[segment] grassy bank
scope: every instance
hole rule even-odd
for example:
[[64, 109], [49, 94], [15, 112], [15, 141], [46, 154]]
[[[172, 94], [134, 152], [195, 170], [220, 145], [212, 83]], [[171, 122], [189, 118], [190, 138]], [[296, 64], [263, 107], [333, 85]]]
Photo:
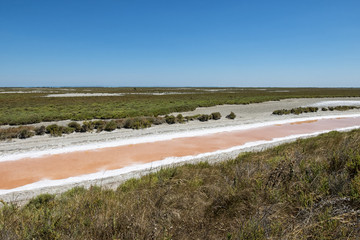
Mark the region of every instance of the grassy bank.
[[269, 239], [355, 239], [360, 233], [360, 129], [346, 133], [333, 132], [309, 139], [300, 140], [258, 153], [246, 153], [235, 159], [214, 165], [203, 163], [167, 169], [136, 179], [129, 180], [113, 191], [94, 187], [88, 190], [76, 188], [58, 196], [48, 195], [40, 195], [21, 208], [8, 203], [0, 209], [0, 239]]
[[[67, 120], [116, 119], [132, 117], [147, 116], [155, 116], [169, 114], [173, 112], [188, 111], [196, 109], [198, 107], [205, 107], [223, 104], [245, 104], [290, 98], [317, 97], [360, 97], [360, 90], [355, 88], [346, 89], [342, 88], [337, 89], [327, 88], [323, 89], [319, 88], [296, 88], [282, 89], [274, 88], [262, 89], [250, 88], [246, 89], [240, 88], [223, 88], [219, 89], [197, 88], [79, 88], [66, 89], [56, 88], [23, 89], [0, 89], [0, 125], [17, 125], [35, 123], [47, 121]], [[70, 97], [44, 97], [52, 93], [78, 93], [87, 94], [96, 93], [125, 94], [122, 96]], [[1, 93], [1, 91], [14, 93]]]

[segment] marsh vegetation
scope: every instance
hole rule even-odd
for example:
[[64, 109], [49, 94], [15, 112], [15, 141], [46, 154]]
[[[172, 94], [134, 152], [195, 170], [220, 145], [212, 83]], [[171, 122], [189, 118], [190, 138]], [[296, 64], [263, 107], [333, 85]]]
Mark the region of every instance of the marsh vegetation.
[[[247, 88], [223, 88], [219, 89], [213, 88], [122, 88], [73, 88], [69, 89], [53, 88], [39, 88], [35, 89], [27, 88], [2, 88], [0, 91], [0, 125], [19, 125], [43, 122], [63, 120], [70, 120], [117, 119], [137, 117], [156, 117], [162, 115], [170, 114], [174, 112], [181, 112], [194, 110], [198, 107], [206, 107], [224, 104], [246, 104], [280, 100], [290, 98], [329, 97], [359, 97], [360, 93], [359, 89], [353, 88], [348, 89], [344, 88], [337, 89], [333, 88], [327, 88], [323, 89], [319, 88], [271, 88], [267, 89]], [[117, 95], [84, 96], [76, 97], [76, 93], [94, 93], [117, 94]], [[50, 93], [73, 93], [72, 97], [46, 97]]]
[[[283, 115], [294, 114], [298, 115], [303, 113], [318, 112], [319, 108], [317, 107], [298, 107], [300, 108], [285, 109], [277, 110], [273, 111], [273, 114], [276, 115]], [[345, 111], [355, 109], [360, 109], [360, 107], [358, 106], [335, 106], [333, 107], [323, 107], [322, 106], [321, 111]]]

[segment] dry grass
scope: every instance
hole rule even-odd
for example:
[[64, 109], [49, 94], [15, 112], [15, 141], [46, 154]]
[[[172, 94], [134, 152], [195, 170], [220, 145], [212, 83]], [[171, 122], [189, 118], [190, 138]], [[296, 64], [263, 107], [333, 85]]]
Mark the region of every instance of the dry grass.
[[97, 187], [93, 187], [88, 190], [76, 188], [58, 196], [48, 195], [40, 195], [22, 208], [8, 203], [0, 211], [0, 239], [227, 239], [356, 239], [360, 234], [360, 129], [346, 133], [331, 132], [318, 137], [287, 144], [259, 153], [246, 153], [235, 159], [214, 165], [203, 163], [166, 169], [137, 179], [132, 179], [119, 186], [117, 190], [108, 190]]

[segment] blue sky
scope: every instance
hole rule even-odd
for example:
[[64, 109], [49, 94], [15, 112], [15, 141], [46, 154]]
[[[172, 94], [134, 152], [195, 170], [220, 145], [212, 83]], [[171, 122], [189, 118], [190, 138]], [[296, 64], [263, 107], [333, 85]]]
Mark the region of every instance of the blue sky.
[[360, 87], [360, 0], [305, 0], [283, 1], [255, 0], [251, 1], [239, 0], [183, 0], [179, 1], [161, 0], [107, 0], [97, 1], [65, 0], [60, 1], [38, 0], [0, 0], [0, 86], [205, 86], [272, 87]]

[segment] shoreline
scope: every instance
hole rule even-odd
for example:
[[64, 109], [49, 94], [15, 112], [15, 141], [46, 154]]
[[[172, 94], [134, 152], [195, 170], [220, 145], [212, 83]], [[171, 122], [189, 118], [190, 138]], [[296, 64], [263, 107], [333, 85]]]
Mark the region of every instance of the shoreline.
[[[224, 105], [206, 108], [201, 108], [191, 112], [183, 113], [191, 115], [195, 112], [204, 112], [202, 111], [214, 112], [216, 108], [221, 111], [228, 111], [230, 106], [238, 111], [247, 108], [255, 110], [235, 120], [228, 120], [223, 118], [217, 121], [211, 121], [203, 123], [197, 122], [192, 122], [184, 124], [164, 125], [155, 126], [147, 129], [137, 130], [122, 129], [115, 132], [80, 134], [73, 134], [63, 137], [51, 138], [55, 140], [59, 140], [57, 144], [46, 144], [50, 137], [42, 136], [43, 139], [36, 139], [37, 141], [30, 139], [4, 143], [0, 143], [0, 161], [2, 161], [6, 155], [23, 154], [30, 153], [31, 155], [35, 151], [49, 151], [53, 153], [58, 149], [63, 150], [72, 145], [73, 143], [75, 152], [86, 146], [92, 146], [104, 147], [104, 144], [111, 144], [111, 141], [115, 142], [120, 140], [129, 144], [129, 140], [140, 139], [150, 139], [162, 135], [168, 137], [175, 137], [170, 135], [188, 134], [196, 130], [201, 133], [223, 131], [227, 129], [230, 131], [237, 127], [244, 128], [251, 128], [251, 125], [262, 126], [276, 123], [280, 123], [304, 121], [323, 118], [332, 118], [357, 115], [360, 115], [360, 110], [352, 110], [344, 112], [325, 112], [283, 116], [274, 116], [269, 113], [280, 104], [288, 106], [296, 104], [299, 106], [299, 102], [312, 102], [325, 101], [322, 97], [321, 99], [306, 99], [293, 103], [292, 99], [275, 102], [269, 102], [245, 105]], [[194, 163], [205, 161], [212, 163], [223, 161], [234, 158], [240, 153], [250, 151], [259, 151], [288, 142], [294, 141], [299, 138], [307, 138], [321, 134], [322, 132], [298, 136], [290, 136], [283, 139], [275, 139], [265, 142], [253, 142], [248, 145], [238, 146], [238, 149], [228, 149], [218, 152], [211, 152], [204, 155], [188, 156], [177, 158], [172, 161], [165, 159], [146, 164], [132, 166], [110, 171], [113, 171], [113, 175], [103, 178], [96, 178], [84, 180], [79, 176], [71, 178], [66, 181], [62, 180], [52, 186], [47, 186], [29, 190], [25, 188], [15, 190], [11, 192], [0, 191], [0, 198], [7, 202], [23, 203], [35, 196], [42, 193], [52, 193], [57, 194], [78, 186], [90, 187], [92, 185], [99, 185], [104, 187], [115, 188], [126, 180], [135, 177], [140, 177], [149, 173], [157, 171], [162, 168], [172, 167], [186, 163]], [[10, 151], [4, 150], [6, 144], [10, 145]], [[91, 137], [85, 136], [81, 138], [75, 135], [90, 135]], [[267, 117], [254, 117], [258, 115], [267, 115]], [[101, 174], [100, 172], [92, 174], [95, 176]], [[266, 108], [265, 113], [259, 110]], [[19, 146], [18, 142], [26, 143]], [[77, 178], [81, 181], [72, 181]], [[103, 135], [98, 139], [95, 137]], [[342, 130], [351, 130], [349, 129], [339, 129]]]
[[[32, 198], [36, 197], [38, 195], [47, 193], [52, 194], [59, 194], [67, 191], [75, 187], [82, 187], [89, 188], [92, 186], [98, 186], [110, 189], [115, 189], [124, 182], [132, 178], [140, 178], [148, 174], [156, 172], [164, 168], [170, 168], [180, 166], [184, 164], [194, 164], [202, 162], [208, 162], [209, 164], [213, 164], [229, 160], [236, 158], [239, 154], [247, 152], [259, 152], [284, 144], [293, 142], [299, 139], [304, 139], [314, 137], [334, 130], [328, 130], [309, 134], [289, 136], [284, 138], [276, 139], [267, 142], [263, 141], [254, 142], [240, 146], [236, 149], [229, 149], [222, 151], [197, 155], [199, 156], [187, 156], [178, 158], [166, 159], [140, 165], [135, 165], [115, 170], [111, 170], [113, 175], [103, 178], [96, 178], [78, 181], [83, 176], [79, 176], [60, 180], [45, 180], [33, 184], [48, 184], [48, 181], [55, 183], [51, 186], [46, 186], [35, 188], [30, 188], [35, 185], [31, 184], [27, 185], [22, 188], [11, 191], [5, 190], [0, 191], [0, 199], [4, 201], [22, 205]], [[359, 127], [351, 128], [338, 129], [335, 131], [349, 131], [360, 128]], [[94, 176], [102, 173], [100, 172], [92, 174], [88, 174]]]

